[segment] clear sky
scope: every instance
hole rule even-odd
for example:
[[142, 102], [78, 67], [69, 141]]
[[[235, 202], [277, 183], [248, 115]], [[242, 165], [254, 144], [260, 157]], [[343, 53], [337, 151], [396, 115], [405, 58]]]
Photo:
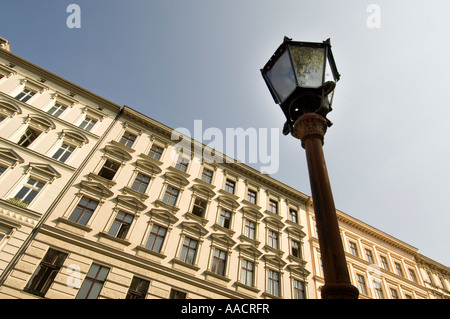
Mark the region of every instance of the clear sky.
[[[328, 118], [335, 123], [326, 133], [324, 150], [336, 206], [340, 210], [417, 248], [419, 252], [445, 265], [450, 265], [449, 233], [450, 217], [449, 199], [450, 185], [450, 103], [447, 92], [450, 88], [448, 51], [450, 35], [449, 17], [450, 2], [445, 0], [422, 1], [346, 0], [339, 1], [267, 0], [70, 0], [1, 0], [0, 36], [10, 40], [14, 53], [120, 105], [126, 105], [173, 128], [183, 127], [193, 131], [195, 120], [201, 120], [203, 129], [216, 128], [224, 131], [228, 128], [281, 129], [284, 123], [283, 114], [274, 102], [260, 74], [260, 70], [287, 35], [297, 41], [320, 42], [330, 37], [334, 55], [341, 78], [336, 88], [333, 109]], [[309, 195], [310, 189], [304, 150], [297, 139], [278, 133], [279, 169], [270, 176]], [[81, 10], [80, 28], [68, 28], [66, 21], [72, 12], [65, 12], [69, 4], [78, 4]]]

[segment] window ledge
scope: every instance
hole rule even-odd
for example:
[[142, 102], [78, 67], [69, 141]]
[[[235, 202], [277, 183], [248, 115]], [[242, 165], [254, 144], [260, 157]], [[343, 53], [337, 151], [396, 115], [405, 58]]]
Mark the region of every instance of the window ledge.
[[208, 187], [213, 190], [216, 186], [211, 183], [209, 183], [198, 178], [196, 178], [195, 177], [194, 182], [196, 182], [207, 187]]
[[[68, 219], [64, 217], [61, 217], [57, 218], [57, 227], [74, 232], [74, 231], [70, 229], [70, 228], [74, 228], [83, 232], [83, 234], [92, 231], [92, 228], [88, 226], [81, 225]], [[66, 225], [70, 226], [69, 230], [67, 227], [61, 227], [61, 224]], [[78, 230], [77, 232], [76, 230], [75, 233], [79, 234]]]
[[93, 179], [100, 182], [105, 185], [109, 188], [111, 188], [117, 184], [115, 181], [109, 180], [98, 175], [92, 172], [88, 175], [89, 182], [90, 181], [94, 180]]
[[180, 265], [195, 271], [197, 271], [201, 268], [200, 267], [182, 261], [176, 258], [173, 258], [171, 261], [172, 263]]
[[225, 284], [226, 284], [231, 281], [231, 279], [227, 277], [213, 272], [209, 270], [205, 270], [203, 273], [206, 277], [207, 281], [208, 280], [208, 276], [214, 277], [214, 278], [218, 279]]
[[208, 220], [202, 217], [201, 217], [189, 212], [186, 212], [185, 216], [187, 220], [190, 219], [192, 219], [198, 222], [204, 226], [208, 223]]
[[236, 286], [244, 288], [251, 291], [255, 293], [259, 293], [260, 291], [261, 290], [255, 287], [246, 285], [238, 281], [237, 281], [233, 284]]
[[158, 207], [160, 206], [169, 210], [174, 214], [179, 211], [180, 208], [164, 203], [162, 200], [158, 199], [154, 201], [154, 203], [156, 207]]
[[227, 234], [228, 236], [233, 237], [233, 236], [235, 233], [235, 231], [231, 230], [220, 225], [216, 223], [213, 226], [214, 230], [216, 231], [218, 230], [223, 232]]
[[[161, 259], [164, 259], [168, 256], [162, 253], [153, 251], [154, 250], [149, 249], [142, 245], [138, 245], [140, 246], [136, 246], [136, 250], [139, 252], [140, 251], [145, 253], [148, 254], [155, 256]], [[142, 254], [140, 254], [138, 255], [142, 257]]]
[[134, 190], [128, 186], [126, 186], [123, 188], [123, 192], [125, 195], [128, 194], [132, 195], [136, 197], [142, 201], [143, 202], [149, 198], [149, 196], [147, 194], [141, 193], [137, 191]]

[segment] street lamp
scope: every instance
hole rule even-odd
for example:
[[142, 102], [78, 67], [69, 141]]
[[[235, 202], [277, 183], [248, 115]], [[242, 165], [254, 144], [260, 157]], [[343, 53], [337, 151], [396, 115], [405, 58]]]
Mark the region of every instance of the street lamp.
[[264, 79], [275, 101], [281, 108], [286, 117], [286, 122], [283, 128], [283, 135], [289, 134], [301, 140], [301, 145], [305, 149], [319, 241], [324, 274], [325, 284], [322, 288], [321, 295], [323, 299], [358, 299], [359, 292], [357, 288], [351, 284], [339, 229], [335, 207], [322, 147], [326, 130], [333, 124], [325, 116], [333, 109], [331, 108], [335, 86], [340, 77], [331, 50], [331, 45], [329, 39], [321, 43], [303, 42], [297, 42], [285, 37], [283, 42], [261, 71]]

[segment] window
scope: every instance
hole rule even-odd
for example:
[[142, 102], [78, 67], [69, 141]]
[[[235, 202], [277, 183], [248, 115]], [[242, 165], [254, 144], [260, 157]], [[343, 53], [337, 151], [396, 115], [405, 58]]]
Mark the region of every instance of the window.
[[193, 209], [192, 210], [192, 214], [193, 214], [200, 217], [204, 217], [205, 215], [206, 208], [207, 204], [207, 201], [201, 198], [197, 197], [196, 196], [194, 203]]
[[253, 286], [254, 278], [254, 263], [251, 261], [244, 259], [242, 260], [241, 273], [241, 283], [248, 286], [252, 287]]
[[136, 191], [140, 193], [145, 193], [150, 182], [151, 178], [150, 176], [140, 173], [138, 173], [133, 184], [131, 188]]
[[69, 220], [84, 226], [87, 224], [93, 214], [99, 203], [98, 201], [83, 197], [80, 201], [75, 209], [69, 218]]
[[201, 180], [206, 182], [210, 184], [212, 183], [213, 171], [208, 169], [204, 168], [202, 172], [202, 175]]
[[214, 248], [214, 254], [212, 264], [211, 271], [219, 275], [224, 276], [225, 276], [226, 265], [227, 253], [224, 251], [216, 248], [215, 250]]
[[175, 206], [179, 193], [179, 189], [175, 188], [171, 186], [167, 186], [166, 191], [163, 198], [163, 202], [169, 205], [174, 206]]
[[[439, 276], [439, 278], [441, 285], [443, 289], [446, 289], [446, 286], [443, 278]], [[416, 280], [413, 281], [418, 282]]]
[[150, 282], [147, 280], [142, 279], [134, 276], [131, 283], [130, 287], [126, 296], [126, 299], [145, 299], [146, 295], [147, 294]]
[[97, 299], [99, 295], [108, 274], [110, 269], [106, 267], [100, 266], [96, 264], [92, 264], [92, 265], [86, 276], [86, 277], [75, 299]]
[[153, 251], [157, 252], [161, 252], [162, 246], [167, 232], [167, 228], [157, 225], [153, 225], [153, 226], [146, 244], [145, 247]]
[[304, 282], [296, 279], [294, 279], [293, 283], [294, 289], [293, 291], [294, 293], [293, 299], [306, 299], [305, 286]]
[[403, 276], [403, 273], [402, 268], [400, 263], [396, 262], [394, 263], [395, 265], [396, 272], [399, 276]]
[[119, 211], [108, 233], [110, 235], [117, 238], [124, 239], [128, 233], [129, 230], [131, 226], [131, 224], [134, 218], [134, 216], [121, 211]]
[[5, 172], [7, 168], [2, 166], [0, 166], [0, 176]]
[[228, 193], [234, 194], [235, 190], [235, 181], [229, 180], [231, 179], [226, 179], [225, 186], [225, 191], [230, 192]]
[[352, 255], [357, 256], [358, 256], [358, 251], [356, 243], [352, 242], [349, 242], [350, 251]]
[[397, 290], [393, 288], [390, 288], [391, 296], [392, 299], [396, 299], [400, 298], [398, 296]]
[[120, 167], [120, 163], [114, 161], [109, 159], [107, 159], [105, 163], [99, 172], [98, 175], [106, 179], [111, 180], [113, 179], [116, 173]]
[[416, 283], [417, 283], [417, 278], [415, 274], [415, 271], [413, 269], [409, 269], [409, 273], [412, 281]]
[[194, 239], [187, 237], [185, 237], [183, 242], [183, 246], [181, 251], [180, 258], [181, 261], [190, 264], [194, 264], [198, 245], [198, 241]]
[[56, 117], [59, 117], [67, 108], [68, 107], [59, 103], [55, 103], [47, 112], [47, 113]]
[[269, 230], [268, 233], [268, 245], [273, 248], [276, 249], [278, 249], [278, 239], [279, 237], [278, 232], [271, 230]]
[[374, 287], [376, 295], [378, 299], [382, 299], [384, 298], [383, 294], [382, 285], [380, 281], [378, 281], [374, 280]]
[[66, 161], [74, 151], [75, 149], [75, 147], [66, 144], [62, 144], [52, 157], [52, 158], [57, 160], [63, 163], [67, 162]]
[[359, 274], [357, 274], [357, 280], [360, 293], [367, 295], [367, 290], [364, 276]]
[[278, 202], [276, 200], [270, 199], [269, 200], [269, 211], [275, 214], [278, 214]]
[[44, 186], [46, 184], [33, 178], [29, 178], [25, 185], [24, 185], [14, 197], [14, 199], [18, 200], [25, 204], [29, 205], [37, 195]]
[[365, 249], [366, 258], [368, 262], [372, 263], [374, 262], [373, 259], [373, 255], [371, 250], [367, 249]]
[[178, 156], [177, 162], [175, 166], [175, 168], [181, 170], [179, 171], [186, 172], [187, 170], [187, 168], [189, 164], [189, 160], [180, 156], [179, 158]]
[[434, 281], [432, 275], [429, 271], [427, 271], [428, 279], [429, 277], [429, 282], [433, 285], [434, 285]]
[[28, 127], [18, 141], [17, 144], [24, 147], [28, 147], [33, 141], [37, 139], [37, 138], [42, 132], [38, 130]]
[[26, 102], [37, 93], [26, 88], [24, 88], [23, 91], [18, 94], [15, 98], [16, 99], [23, 102]]
[[154, 144], [153, 144], [150, 150], [148, 155], [153, 158], [157, 160], [160, 160], [161, 157], [163, 152], [163, 148], [158, 146]]
[[122, 137], [120, 141], [120, 144], [122, 144], [126, 146], [131, 148], [135, 141], [137, 137], [136, 135], [128, 132], [125, 132]]
[[97, 122], [98, 121], [94, 119], [89, 117], [86, 117], [81, 123], [79, 126], [80, 128], [85, 130], [87, 131], [91, 131], [93, 127], [94, 127]]
[[295, 222], [293, 223], [298, 223], [298, 212], [295, 210], [291, 208], [289, 210], [289, 217], [290, 221]]
[[280, 296], [280, 279], [279, 272], [269, 269], [268, 274], [268, 293], [274, 296]]
[[187, 293], [183, 292], [173, 289], [171, 289], [169, 297], [169, 299], [186, 299], [187, 295]]
[[251, 239], [255, 239], [256, 231], [256, 223], [252, 221], [248, 220], [245, 221], [244, 235], [249, 238]]
[[31, 278], [24, 290], [35, 295], [39, 296], [44, 297], [59, 271], [68, 255], [50, 248], [44, 257], [34, 273]]
[[231, 225], [231, 212], [227, 210], [223, 209], [222, 209], [220, 213], [219, 221], [219, 225], [225, 228], [230, 229]]
[[380, 256], [380, 258], [382, 266], [385, 270], [389, 270], [388, 262], [386, 257], [384, 256]]
[[293, 240], [291, 240], [291, 255], [295, 257], [299, 258], [303, 257], [301, 255], [301, 248], [300, 250], [301, 245], [299, 241]]
[[257, 196], [257, 192], [251, 189], [248, 189], [247, 192], [247, 201], [253, 204], [256, 204]]

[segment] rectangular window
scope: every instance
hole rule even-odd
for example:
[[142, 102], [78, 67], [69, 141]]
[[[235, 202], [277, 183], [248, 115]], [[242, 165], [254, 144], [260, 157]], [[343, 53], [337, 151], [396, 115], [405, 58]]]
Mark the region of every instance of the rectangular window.
[[82, 285], [75, 299], [97, 299], [103, 286], [110, 269], [96, 264], [92, 264], [92, 265], [86, 276]]
[[211, 271], [219, 275], [224, 276], [225, 276], [227, 253], [224, 251], [219, 249], [215, 249], [212, 264]]
[[245, 221], [244, 235], [249, 238], [251, 239], [255, 239], [256, 231], [256, 223], [252, 221], [248, 220]]
[[94, 119], [88, 117], [87, 116], [79, 126], [80, 128], [85, 130], [87, 131], [91, 131], [91, 130], [95, 125], [97, 121]]
[[268, 233], [268, 245], [273, 248], [276, 249], [278, 249], [278, 239], [279, 237], [278, 232], [271, 230], [269, 230]]
[[278, 202], [272, 199], [269, 199], [269, 211], [275, 214], [278, 214]]
[[352, 255], [357, 256], [358, 256], [358, 251], [356, 243], [352, 242], [349, 242], [350, 251]]
[[179, 194], [179, 190], [176, 188], [169, 186], [167, 186], [166, 191], [163, 198], [163, 202], [169, 205], [174, 206], [175, 206]]
[[37, 268], [24, 290], [35, 295], [39, 296], [44, 297], [59, 271], [68, 255], [50, 248]]
[[402, 276], [403, 278], [403, 273], [402, 268], [400, 263], [396, 262], [394, 263], [395, 265], [395, 267], [397, 275]]
[[413, 269], [409, 269], [409, 273], [412, 281], [416, 283], [417, 283], [417, 278], [415, 274], [415, 271]]
[[125, 132], [122, 137], [120, 141], [120, 144], [122, 144], [126, 146], [131, 148], [133, 145], [137, 137], [136, 135], [128, 132]]
[[19, 145], [24, 147], [28, 147], [33, 141], [37, 139], [42, 132], [38, 130], [33, 129], [29, 127], [25, 130], [25, 131], [23, 135], [22, 135], [17, 143]]
[[295, 278], [293, 283], [294, 287], [294, 299], [306, 299], [305, 289], [305, 285], [304, 282], [296, 279]]
[[43, 187], [46, 184], [44, 183], [32, 178], [29, 178], [25, 185], [24, 185], [14, 197], [15, 199], [20, 200], [20, 201], [29, 205], [37, 195]]
[[233, 180], [227, 179], [225, 183], [225, 191], [230, 192], [228, 193], [234, 194], [235, 190], [235, 182]]
[[392, 288], [390, 288], [391, 295], [392, 299], [398, 299], [398, 294], [396, 289]]
[[184, 240], [183, 245], [180, 256], [180, 260], [186, 263], [190, 264], [194, 264], [197, 249], [198, 245], [198, 241], [194, 239], [185, 236]]
[[121, 211], [119, 211], [108, 233], [110, 235], [117, 238], [124, 239], [128, 233], [129, 230], [131, 226], [131, 224], [134, 218], [134, 216]]
[[189, 164], [189, 160], [180, 156], [179, 158], [178, 156], [177, 162], [175, 166], [176, 169], [178, 169], [183, 172], [186, 172]]
[[201, 198], [197, 197], [196, 196], [194, 203], [193, 209], [192, 210], [192, 214], [203, 218], [205, 215], [206, 208], [207, 204], [207, 201]]
[[146, 295], [147, 294], [150, 282], [147, 280], [142, 279], [134, 276], [131, 283], [130, 287], [126, 296], [126, 299], [145, 299]]
[[376, 295], [378, 299], [383, 299], [384, 297], [383, 293], [382, 286], [381, 282], [374, 280], [374, 287]]
[[15, 98], [16, 99], [23, 102], [27, 102], [30, 98], [36, 94], [37, 93], [26, 88], [23, 91], [18, 94]]
[[47, 112], [47, 113], [56, 117], [59, 117], [67, 108], [67, 106], [57, 103], [55, 103]]
[[69, 218], [69, 220], [84, 226], [87, 224], [93, 214], [99, 203], [98, 201], [83, 197], [80, 201], [75, 209]]
[[291, 208], [289, 210], [289, 217], [290, 221], [295, 222], [293, 223], [298, 223], [298, 212], [295, 210]]
[[299, 258], [303, 257], [301, 255], [301, 248], [300, 250], [301, 245], [299, 241], [293, 240], [291, 240], [291, 255], [295, 257]]
[[280, 280], [279, 273], [276, 271], [269, 269], [268, 274], [268, 293], [274, 296], [280, 296]]
[[63, 163], [67, 162], [66, 161], [74, 151], [75, 149], [76, 148], [66, 144], [62, 144], [52, 157], [52, 158], [57, 160]]
[[248, 189], [247, 194], [247, 201], [253, 204], [256, 204], [257, 194], [257, 192], [251, 189]]
[[231, 226], [231, 212], [224, 209], [222, 209], [220, 214], [219, 221], [219, 225], [225, 228], [229, 229]]
[[242, 260], [241, 275], [241, 283], [251, 287], [253, 286], [254, 276], [254, 263], [245, 259]]
[[367, 295], [367, 292], [365, 280], [364, 276], [357, 274], [357, 277], [358, 285], [360, 293]]
[[157, 160], [160, 160], [161, 157], [163, 152], [163, 148], [162, 148], [158, 146], [153, 144], [150, 150], [148, 155], [153, 158]]
[[202, 178], [201, 176], [202, 181], [204, 181], [210, 184], [212, 183], [213, 171], [212, 171], [208, 169], [204, 168], [202, 172]]
[[380, 256], [380, 258], [382, 266], [385, 270], [389, 270], [388, 262], [386, 257], [382, 256]]
[[150, 233], [149, 237], [145, 246], [146, 248], [156, 252], [161, 252], [162, 246], [167, 232], [167, 228], [157, 225], [153, 225], [152, 229]]
[[151, 177], [141, 173], [138, 173], [138, 174], [135, 179], [131, 188], [136, 191], [140, 193], [145, 193], [150, 182], [151, 178]]
[[368, 262], [372, 263], [374, 262], [373, 259], [372, 251], [368, 249], [365, 249], [366, 258]]
[[169, 299], [186, 299], [187, 295], [187, 293], [183, 292], [173, 289], [171, 289], [169, 297]]
[[112, 180], [120, 167], [120, 163], [114, 161], [109, 159], [107, 159], [105, 163], [99, 172], [98, 175], [106, 179], [111, 180]]

